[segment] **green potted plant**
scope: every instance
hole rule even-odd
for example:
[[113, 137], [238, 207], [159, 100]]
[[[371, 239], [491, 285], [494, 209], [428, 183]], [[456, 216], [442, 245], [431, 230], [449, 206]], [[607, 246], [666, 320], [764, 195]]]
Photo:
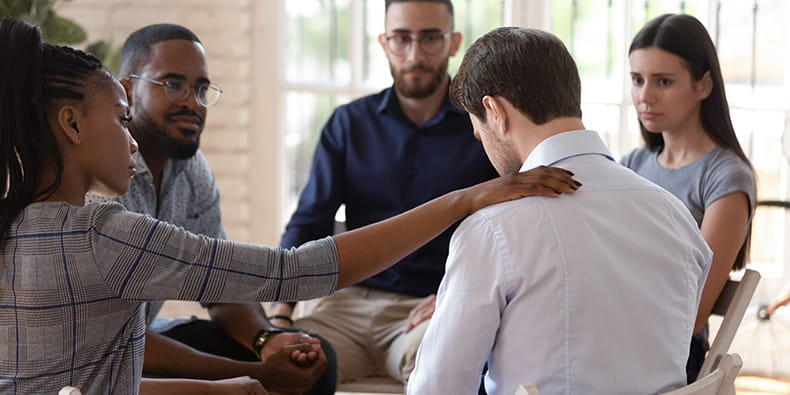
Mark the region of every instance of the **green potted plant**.
[[[72, 20], [58, 15], [55, 11], [55, 6], [60, 0], [0, 0], [0, 17], [16, 17], [36, 24], [40, 26], [45, 40], [49, 43], [72, 46], [84, 43], [87, 38], [86, 32], [79, 24]], [[98, 57], [112, 71], [117, 70], [117, 51], [106, 41], [100, 40], [86, 45], [85, 50]]]

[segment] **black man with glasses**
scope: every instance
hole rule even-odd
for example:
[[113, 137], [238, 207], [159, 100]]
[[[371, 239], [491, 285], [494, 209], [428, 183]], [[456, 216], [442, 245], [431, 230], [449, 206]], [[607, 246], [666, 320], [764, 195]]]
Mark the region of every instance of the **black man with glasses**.
[[[341, 204], [345, 204], [346, 227], [352, 229], [391, 217], [449, 191], [465, 187], [498, 176], [476, 139], [468, 115], [451, 104], [448, 95], [448, 63], [461, 44], [461, 34], [453, 31], [453, 10], [451, 1], [387, 0], [384, 32], [378, 38], [388, 59], [394, 83], [392, 87], [338, 107], [324, 127], [316, 149], [309, 180], [282, 237], [281, 246], [291, 247], [333, 232], [335, 214]], [[321, 301], [313, 313], [295, 321], [295, 326], [319, 333], [332, 343], [337, 355], [339, 382], [347, 382], [373, 375], [386, 375], [405, 383], [413, 369], [416, 352], [433, 311], [435, 294], [443, 275], [452, 228], [386, 271]], [[292, 305], [280, 302], [273, 307], [275, 314], [290, 317]], [[273, 320], [286, 326], [288, 321]]]
[[[225, 238], [219, 203], [220, 195], [212, 173], [199, 147], [208, 108], [220, 101], [223, 90], [210, 80], [204, 49], [196, 35], [182, 26], [167, 24], [145, 26], [130, 35], [121, 50], [119, 77], [127, 93], [131, 116], [129, 130], [138, 142], [139, 150], [135, 155], [138, 170], [126, 194], [116, 199], [128, 209], [180, 226], [191, 232], [215, 238]], [[155, 319], [163, 302], [146, 303], [147, 330], [143, 374], [156, 377], [204, 379], [208, 391], [216, 380], [242, 376], [254, 377], [269, 391], [280, 393], [334, 394], [336, 383], [333, 352], [327, 343], [297, 330], [274, 328], [259, 303], [215, 303], [206, 306], [211, 320], [186, 319], [182, 320]], [[302, 360], [293, 360], [287, 344], [311, 343]]]

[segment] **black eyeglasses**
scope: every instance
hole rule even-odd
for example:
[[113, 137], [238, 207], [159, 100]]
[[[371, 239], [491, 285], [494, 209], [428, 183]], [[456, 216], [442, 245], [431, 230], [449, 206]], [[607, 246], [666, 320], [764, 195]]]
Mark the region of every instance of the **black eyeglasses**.
[[444, 48], [446, 40], [453, 32], [434, 32], [430, 33], [419, 34], [415, 38], [411, 35], [403, 33], [397, 33], [386, 36], [387, 45], [390, 51], [397, 56], [402, 56], [407, 54], [416, 40], [421, 51], [428, 55], [434, 55], [438, 53]]
[[190, 85], [180, 81], [169, 80], [161, 81], [145, 78], [135, 74], [131, 74], [128, 79], [139, 79], [162, 86], [164, 89], [164, 94], [168, 100], [175, 104], [181, 103], [188, 98], [190, 88], [194, 90], [197, 103], [206, 108], [212, 106], [218, 102], [222, 93], [221, 87], [211, 84], [204, 84]]

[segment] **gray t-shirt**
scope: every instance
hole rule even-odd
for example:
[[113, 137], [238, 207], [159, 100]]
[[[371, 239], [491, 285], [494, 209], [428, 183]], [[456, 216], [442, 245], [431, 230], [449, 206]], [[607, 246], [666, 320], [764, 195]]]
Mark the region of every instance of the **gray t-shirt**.
[[675, 169], [663, 168], [658, 161], [658, 152], [652, 152], [645, 147], [637, 148], [621, 158], [620, 163], [634, 171], [641, 176], [657, 184], [672, 193], [688, 207], [698, 225], [701, 225], [705, 210], [708, 206], [718, 199], [731, 193], [740, 191], [747, 194], [750, 206], [750, 216], [754, 211], [756, 200], [756, 188], [753, 170], [733, 152], [722, 147], [718, 146], [697, 160], [681, 168]]

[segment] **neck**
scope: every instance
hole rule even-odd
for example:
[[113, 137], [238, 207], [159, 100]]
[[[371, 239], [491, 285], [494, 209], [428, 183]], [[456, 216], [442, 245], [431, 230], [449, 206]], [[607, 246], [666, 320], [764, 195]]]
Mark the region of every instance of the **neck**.
[[528, 132], [524, 133], [516, 133], [515, 138], [516, 148], [522, 162], [524, 162], [534, 149], [542, 142], [548, 138], [567, 131], [582, 130], [586, 129], [581, 119], [576, 117], [569, 117], [557, 118], [540, 125], [533, 124], [527, 117], [521, 117], [513, 126], [514, 130], [524, 130]]
[[159, 188], [162, 177], [163, 170], [165, 165], [169, 159], [168, 155], [160, 149], [158, 149], [158, 144], [147, 139], [142, 135], [136, 132], [132, 125], [130, 128], [130, 132], [138, 143], [139, 151], [152, 175], [157, 197], [159, 194]]
[[[88, 191], [88, 186], [74, 170], [74, 166], [69, 166], [65, 163], [60, 185], [50, 196], [45, 195], [40, 197], [35, 201], [58, 202], [65, 202], [74, 206], [84, 206], [85, 202], [85, 196]], [[53, 183], [56, 178], [54, 169], [48, 167], [41, 172], [40, 177], [40, 182], [37, 191], [39, 193]]]
[[449, 82], [449, 76], [445, 74], [443, 81], [435, 91], [425, 98], [417, 99], [404, 97], [396, 90], [398, 101], [401, 109], [406, 117], [417, 125], [423, 124], [437, 115], [442, 104], [447, 94]]
[[664, 140], [664, 146], [658, 157], [659, 163], [663, 166], [669, 168], [679, 168], [687, 165], [695, 161], [714, 148], [716, 144], [705, 131], [697, 117], [697, 122], [681, 130], [669, 131], [662, 132], [662, 136]]

